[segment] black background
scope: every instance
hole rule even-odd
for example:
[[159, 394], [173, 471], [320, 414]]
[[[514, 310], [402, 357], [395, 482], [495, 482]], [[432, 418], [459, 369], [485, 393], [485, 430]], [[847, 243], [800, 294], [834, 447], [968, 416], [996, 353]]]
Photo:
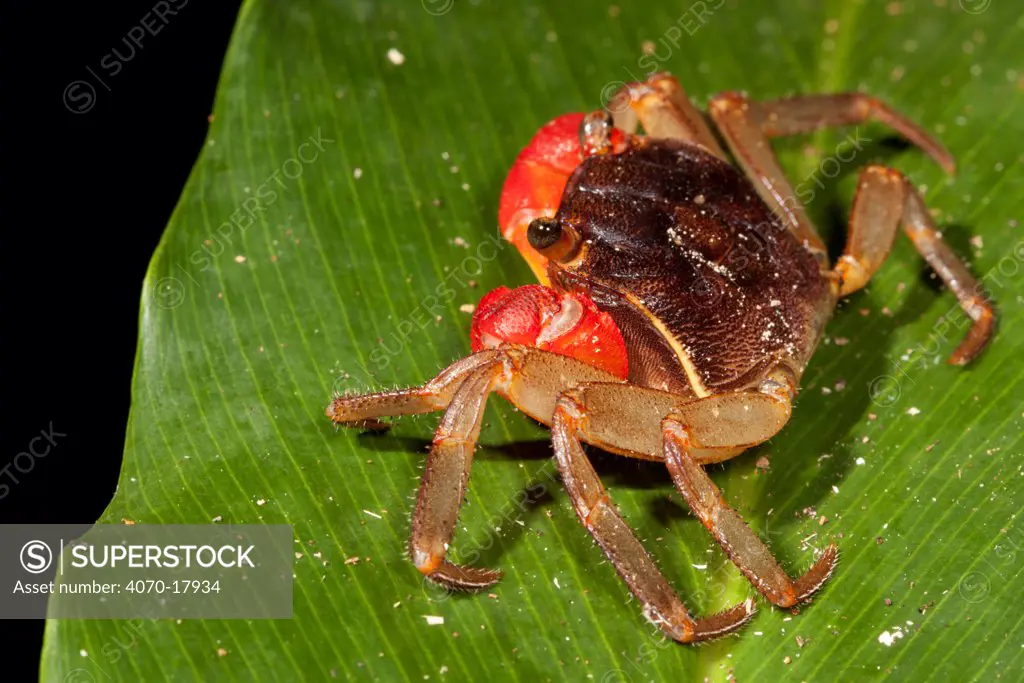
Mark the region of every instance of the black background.
[[[86, 3], [31, 7], [38, 17], [4, 17], [3, 158], [7, 169], [2, 206], [4, 241], [3, 337], [4, 445], [0, 455], [1, 484], [0, 523], [94, 523], [113, 496], [120, 467], [130, 403], [130, 385], [136, 349], [141, 286], [146, 268], [204, 141], [220, 69], [240, 3], [222, 0], [167, 0], [178, 12], [164, 23], [147, 18], [157, 35], [146, 34], [132, 53], [123, 40], [158, 3], [150, 0], [120, 4]], [[6, 621], [1, 676], [4, 681], [36, 681], [44, 622]], [[55, 444], [45, 458], [20, 458], [15, 469], [14, 457], [52, 423]], [[124, 59], [116, 76], [102, 65], [115, 48]], [[64, 97], [68, 85], [81, 79], [96, 91], [90, 107], [82, 84]]]

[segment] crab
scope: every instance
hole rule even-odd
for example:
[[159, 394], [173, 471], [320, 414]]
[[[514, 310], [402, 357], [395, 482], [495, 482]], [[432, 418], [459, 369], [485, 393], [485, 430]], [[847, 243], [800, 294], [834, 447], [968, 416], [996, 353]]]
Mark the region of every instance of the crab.
[[325, 413], [336, 424], [377, 430], [387, 428], [381, 417], [444, 411], [434, 437], [413, 514], [409, 552], [414, 565], [430, 580], [453, 589], [480, 590], [498, 582], [501, 571], [457, 564], [447, 558], [489, 395], [497, 392], [531, 418], [550, 427], [556, 466], [578, 517], [640, 603], [644, 616], [682, 644], [708, 640], [737, 631], [755, 614], [753, 598], [711, 616], [693, 616], [618, 511], [582, 448], [583, 442], [617, 455], [664, 463], [679, 494], [756, 590], [775, 607], [792, 608], [808, 600], [829, 578], [839, 557], [836, 544], [826, 546], [806, 573], [791, 579], [762, 541], [730, 506], [704, 469], [774, 437], [788, 421], [800, 379], [840, 299], [864, 287], [886, 257], [900, 225], [918, 251], [956, 297], [973, 324], [949, 360], [960, 366], [975, 358], [989, 342], [995, 321], [992, 306], [962, 261], [943, 241], [919, 192], [898, 170], [875, 164], [862, 169], [852, 206], [845, 249], [835, 265], [769, 147], [770, 138], [874, 120], [884, 123], [932, 157], [949, 174], [956, 168], [951, 154], [919, 126], [879, 100], [861, 93], [810, 95], [758, 102], [733, 91], [710, 98], [707, 121], [671, 74], [659, 73], [625, 86], [601, 110], [559, 116], [540, 129], [514, 162], [502, 190], [498, 219], [503, 234], [524, 256], [540, 283], [491, 291], [480, 302], [471, 321], [471, 355], [455, 362], [421, 387], [333, 398]]

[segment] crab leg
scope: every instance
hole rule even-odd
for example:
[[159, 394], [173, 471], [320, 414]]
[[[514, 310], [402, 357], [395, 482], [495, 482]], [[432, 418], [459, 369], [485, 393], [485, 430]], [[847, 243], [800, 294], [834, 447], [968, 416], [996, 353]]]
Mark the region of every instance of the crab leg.
[[436, 431], [432, 448], [428, 457], [412, 521], [410, 553], [417, 569], [431, 580], [451, 588], [468, 589], [485, 588], [499, 581], [502, 575], [500, 571], [457, 565], [445, 559], [468, 484], [470, 470], [487, 398], [504, 373], [502, 365], [492, 363], [474, 372], [459, 385]]
[[845, 250], [836, 263], [834, 271], [838, 279], [840, 296], [846, 296], [865, 286], [886, 258], [892, 245], [904, 207], [905, 188], [899, 174], [881, 166], [871, 165], [861, 171], [850, 213]]
[[325, 412], [336, 424], [380, 430], [389, 428], [379, 417], [424, 413], [447, 409], [437, 429], [422, 481], [413, 518], [410, 553], [416, 567], [431, 580], [451, 588], [478, 589], [495, 584], [502, 576], [500, 571], [456, 565], [445, 559], [468, 483], [469, 473], [486, 399], [503, 372], [500, 352], [489, 350], [474, 354], [454, 363], [422, 387], [355, 396], [336, 396]]
[[[674, 407], [655, 417], [648, 390], [629, 385], [589, 384], [566, 391], [559, 399], [553, 427], [556, 457], [571, 462], [575, 449], [579, 449], [579, 436], [589, 443], [613, 443], [616, 447], [649, 445], [651, 437], [646, 428], [640, 438], [638, 424], [661, 424], [658, 432], [659, 446], [676, 486], [695, 513], [755, 587], [772, 603], [787, 608], [808, 599], [830, 576], [837, 556], [836, 546], [829, 546], [811, 570], [794, 582], [782, 570], [767, 548], [726, 503], [700, 463], [716, 462], [772, 437], [785, 423], [789, 415], [792, 393], [783, 381], [770, 379], [757, 391], [715, 395], [694, 400], [679, 400]], [[590, 485], [588, 508], [577, 507], [577, 513], [595, 536], [585, 511], [596, 506], [605, 495], [597, 482]], [[632, 587], [639, 574], [623, 560], [620, 571]], [[618, 562], [611, 554], [627, 552], [604, 548], [614, 563]], [[629, 417], [633, 410], [640, 410], [641, 420]]]
[[655, 73], [641, 83], [630, 83], [621, 88], [610, 100], [607, 107], [612, 114], [615, 126], [629, 133], [634, 133], [638, 119], [647, 135], [653, 138], [664, 138], [681, 140], [701, 145], [720, 158], [725, 159], [725, 155], [701, 114], [690, 102], [684, 90], [676, 78], [666, 73]]
[[495, 584], [502, 576], [501, 571], [457, 565], [445, 559], [468, 483], [469, 475], [487, 397], [506, 373], [505, 354], [497, 350], [485, 350], [460, 360], [450, 366], [422, 387], [363, 395], [335, 397], [325, 412], [336, 424], [382, 430], [390, 426], [377, 419], [386, 416], [424, 413], [445, 409], [445, 414], [437, 427], [413, 514], [410, 554], [416, 567], [431, 580], [451, 588], [480, 589]]
[[495, 350], [486, 350], [461, 359], [446, 368], [433, 379], [420, 387], [350, 396], [336, 396], [325, 410], [326, 414], [335, 424], [381, 431], [388, 429], [390, 425], [380, 421], [379, 417], [420, 414], [443, 410], [449, 405], [461, 383], [474, 371], [500, 361], [502, 354]]
[[904, 230], [918, 251], [956, 296], [962, 308], [974, 323], [964, 339], [948, 360], [953, 364], [963, 365], [977, 356], [990, 340], [994, 324], [994, 314], [978, 283], [955, 253], [943, 242], [919, 193], [899, 171], [882, 166], [871, 166], [862, 170], [851, 213], [847, 245], [834, 270], [840, 285], [839, 295], [844, 296], [863, 287], [881, 264], [891, 247], [898, 225], [902, 222]]
[[693, 417], [676, 414], [666, 418], [662, 423], [666, 464], [676, 486], [694, 513], [711, 533], [734, 563], [765, 598], [779, 607], [792, 607], [805, 601], [824, 584], [833, 571], [839, 550], [831, 543], [809, 571], [795, 581], [791, 580], [778, 564], [770, 551], [760, 539], [726, 503], [719, 490], [689, 452], [695, 444], [686, 425]]
[[453, 537], [459, 510], [464, 499], [486, 400], [496, 390], [542, 421], [549, 422], [557, 397], [569, 382], [614, 382], [614, 376], [595, 367], [568, 357], [515, 345], [484, 350], [454, 363], [421, 387], [356, 396], [337, 396], [326, 409], [327, 414], [336, 424], [382, 430], [389, 427], [377, 418], [394, 415], [415, 414], [445, 410], [434, 437], [413, 515], [410, 554], [416, 567], [431, 580], [451, 588], [474, 590], [485, 588], [501, 580], [501, 571], [458, 565], [444, 559]]
[[[435, 436], [414, 515], [410, 550], [416, 566], [433, 581], [455, 588], [472, 589], [487, 587], [501, 578], [498, 571], [456, 565], [444, 559], [464, 496], [486, 397], [495, 390], [532, 417], [552, 426], [556, 460], [578, 516], [643, 604], [645, 614], [673, 638], [686, 642], [712, 638], [739, 629], [754, 610], [749, 601], [716, 616], [694, 620], [688, 613], [660, 571], [618, 514], [582, 451], [579, 438], [616, 453], [657, 461], [674, 453], [663, 442], [662, 418], [669, 414], [681, 416], [694, 436], [684, 461], [698, 468], [700, 477], [690, 489], [710, 484], [698, 463], [720, 461], [773, 436], [789, 418], [791, 393], [782, 381], [766, 380], [763, 390], [695, 398], [630, 385], [597, 368], [572, 358], [510, 343], [458, 361], [421, 388], [335, 399], [326, 411], [337, 423], [362, 424], [386, 415], [446, 410]], [[749, 563], [769, 577], [760, 582], [744, 569], [756, 586], [781, 584], [779, 604], [788, 604], [781, 569], [774, 573], [762, 571], [773, 561], [762, 544], [760, 554], [733, 556], [737, 563]], [[792, 597], [799, 602], [828, 577], [823, 569], [793, 584]], [[751, 543], [743, 537], [730, 543], [750, 551]], [[738, 533], [734, 527], [723, 527], [731, 534]], [[690, 502], [699, 517], [698, 505]]]
[[698, 399], [632, 385], [592, 382], [566, 390], [559, 399], [581, 406], [586, 419], [580, 426], [579, 435], [586, 442], [612, 452], [642, 459], [663, 460], [660, 420], [685, 406], [701, 406], [707, 419], [701, 421], [704, 449], [693, 454], [702, 463], [718, 462], [734, 456], [747, 448], [769, 439], [785, 425], [790, 415], [789, 399], [762, 392], [727, 393]]
[[939, 141], [930, 135], [919, 125], [880, 100], [862, 93], [847, 93], [816, 95], [806, 95], [751, 103], [763, 132], [769, 137], [778, 137], [810, 132], [820, 128], [859, 124], [871, 120], [885, 124], [929, 155], [949, 174], [955, 173], [955, 160]]
[[749, 599], [721, 613], [701, 619], [693, 618], [650, 556], [619, 514], [585, 455], [576, 434], [584, 417], [572, 402], [560, 400], [555, 410], [552, 429], [557, 465], [578, 517], [603, 550], [636, 597], [640, 600], [645, 617], [674, 639], [685, 643], [712, 639], [732, 632], [743, 626], [754, 613], [754, 602]]

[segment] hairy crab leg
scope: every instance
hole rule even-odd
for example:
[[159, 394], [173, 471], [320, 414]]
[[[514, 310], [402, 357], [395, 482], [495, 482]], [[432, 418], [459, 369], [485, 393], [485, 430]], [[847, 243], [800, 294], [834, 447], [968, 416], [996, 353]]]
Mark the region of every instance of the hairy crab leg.
[[413, 517], [409, 549], [414, 564], [429, 579], [450, 588], [473, 590], [485, 588], [499, 581], [502, 575], [501, 571], [458, 565], [446, 560], [446, 553], [453, 536], [459, 510], [464, 499], [486, 399], [508, 370], [506, 353], [494, 349], [481, 351], [454, 363], [421, 387], [362, 395], [335, 397], [325, 411], [335, 424], [379, 430], [387, 429], [389, 425], [380, 421], [380, 417], [423, 413], [446, 410], [437, 428], [421, 484]]
[[484, 349], [451, 365], [422, 387], [357, 396], [337, 396], [326, 409], [327, 415], [339, 425], [378, 429], [388, 428], [379, 418], [392, 415], [414, 414], [445, 410], [434, 436], [414, 511], [409, 549], [414, 564], [430, 580], [450, 588], [468, 590], [484, 589], [499, 581], [503, 573], [499, 571], [456, 564], [447, 560], [446, 555], [454, 534], [458, 513], [464, 499], [487, 396], [496, 391], [549, 423], [558, 393], [574, 382], [614, 382], [617, 378], [608, 372], [566, 356], [511, 344], [499, 348]]
[[701, 446], [690, 441], [690, 432], [685, 425], [692, 422], [694, 415], [675, 414], [662, 421], [666, 464], [676, 486], [694, 513], [722, 547], [730, 558], [760, 593], [774, 605], [786, 608], [795, 606], [805, 601], [822, 586], [832, 573], [838, 557], [838, 548], [831, 543], [808, 572], [794, 582], [780, 567], [771, 552], [735, 511], [728, 506], [718, 489], [689, 451]]
[[847, 245], [834, 270], [839, 282], [839, 295], [845, 296], [864, 286], [887, 256], [900, 223], [918, 251], [956, 296], [962, 308], [974, 323], [949, 360], [952, 364], [963, 365], [977, 356], [989, 342], [994, 326], [994, 313], [979, 284], [962, 261], [943, 241], [921, 196], [899, 171], [883, 166], [870, 166], [862, 170], [851, 212]]
[[694, 619], [638, 539], [616, 509], [583, 451], [576, 433], [583, 417], [571, 403], [560, 400], [554, 414], [552, 430], [557, 464], [564, 483], [579, 519], [601, 547], [634, 595], [640, 600], [644, 616], [677, 642], [687, 643], [713, 639], [736, 631], [749, 621], [755, 610], [753, 601], [749, 599], [723, 612], [709, 617]]
[[434, 582], [451, 588], [476, 590], [488, 587], [498, 582], [503, 574], [499, 571], [453, 564], [445, 558], [453, 537], [460, 507], [464, 500], [487, 397], [504, 376], [505, 370], [501, 364], [490, 364], [474, 372], [460, 384], [437, 428], [422, 480], [412, 521], [410, 553], [418, 570]]
[[473, 372], [489, 365], [501, 362], [503, 354], [496, 350], [485, 350], [456, 361], [423, 386], [384, 392], [379, 392], [360, 395], [345, 395], [335, 396], [324, 412], [337, 425], [381, 431], [388, 429], [389, 425], [378, 419], [382, 417], [428, 413], [446, 409], [452, 400], [461, 383]]
[[532, 415], [549, 424], [557, 395], [566, 388], [566, 383], [616, 380], [613, 375], [570, 357], [514, 345], [496, 349], [486, 349], [458, 361], [421, 387], [356, 396], [337, 396], [325, 411], [335, 423], [345, 426], [386, 429], [380, 417], [446, 410], [437, 428], [422, 480], [413, 519], [410, 553], [416, 567], [431, 580], [451, 588], [474, 590], [488, 587], [501, 579], [501, 573], [494, 570], [457, 565], [445, 559], [465, 493], [486, 399], [495, 390]]

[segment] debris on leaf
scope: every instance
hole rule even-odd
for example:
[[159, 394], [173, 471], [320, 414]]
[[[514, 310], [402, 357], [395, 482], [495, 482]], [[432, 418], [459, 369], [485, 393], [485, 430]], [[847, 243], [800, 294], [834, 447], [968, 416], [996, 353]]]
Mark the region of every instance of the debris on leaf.
[[395, 48], [390, 48], [387, 52], [387, 57], [390, 62], [395, 65], [400, 65], [405, 62], [405, 58], [404, 54]]
[[888, 647], [892, 646], [896, 640], [903, 638], [903, 632], [898, 628], [894, 628], [892, 632], [884, 631], [878, 636], [878, 642]]

